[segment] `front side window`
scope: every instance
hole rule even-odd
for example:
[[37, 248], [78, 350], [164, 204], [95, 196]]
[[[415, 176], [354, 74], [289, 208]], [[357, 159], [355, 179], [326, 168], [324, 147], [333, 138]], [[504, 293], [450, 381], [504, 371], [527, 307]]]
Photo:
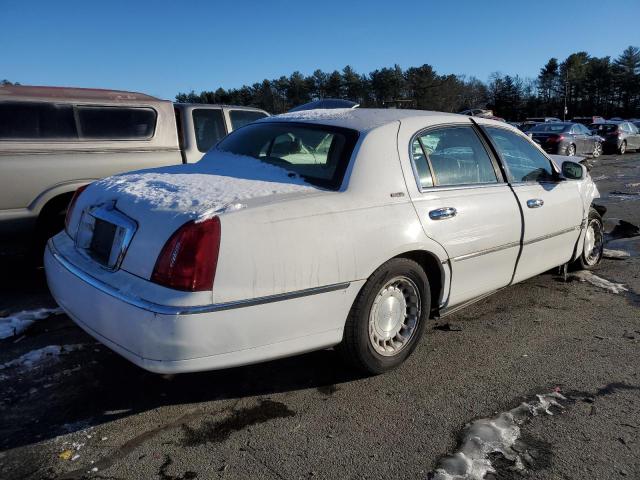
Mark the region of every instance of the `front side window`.
[[199, 108], [193, 110], [192, 115], [196, 140], [196, 146], [200, 152], [206, 152], [212, 148], [216, 143], [226, 135], [223, 115], [221, 109], [207, 109]]
[[543, 153], [527, 139], [519, 135], [501, 128], [493, 127], [485, 127], [503, 161], [507, 168], [510, 182], [530, 182], [551, 181], [555, 178], [551, 163]]
[[318, 125], [303, 125], [287, 122], [281, 123], [269, 122], [249, 125], [230, 134], [218, 144], [216, 149], [240, 155], [250, 156], [270, 164], [281, 167], [298, 174], [310, 183], [332, 189], [339, 189], [358, 136], [357, 132], [349, 129], [329, 127]]
[[498, 180], [491, 160], [484, 146], [472, 127], [462, 126], [464, 127], [449, 127], [430, 130], [418, 136], [414, 141], [412, 147], [414, 163], [421, 187], [496, 183]]
[[155, 131], [157, 115], [152, 108], [130, 107], [88, 106], [76, 106], [78, 121], [78, 126], [82, 139], [129, 140], [150, 139]]
[[78, 134], [72, 105], [34, 102], [2, 102], [0, 106], [0, 140], [45, 140], [49, 139], [60, 140], [78, 140]]
[[230, 110], [229, 113], [232, 129], [235, 130], [243, 126], [265, 117], [267, 116], [265, 113], [257, 111], [245, 110]]

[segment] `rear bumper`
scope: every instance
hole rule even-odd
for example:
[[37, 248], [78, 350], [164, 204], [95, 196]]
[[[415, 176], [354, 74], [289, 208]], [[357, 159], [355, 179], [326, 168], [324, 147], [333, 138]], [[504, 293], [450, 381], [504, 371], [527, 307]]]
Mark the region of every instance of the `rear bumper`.
[[341, 341], [345, 318], [362, 282], [341, 285], [315, 294], [293, 295], [285, 299], [240, 305], [219, 304], [206, 306], [206, 311], [199, 311], [197, 307], [162, 305], [146, 301], [98, 280], [76, 266], [57, 249], [54, 238], [49, 243], [45, 252], [45, 265], [47, 280], [53, 296], [70, 318], [89, 334], [114, 351], [140, 367], [156, 373], [178, 373], [217, 369], [249, 364], [329, 347]]

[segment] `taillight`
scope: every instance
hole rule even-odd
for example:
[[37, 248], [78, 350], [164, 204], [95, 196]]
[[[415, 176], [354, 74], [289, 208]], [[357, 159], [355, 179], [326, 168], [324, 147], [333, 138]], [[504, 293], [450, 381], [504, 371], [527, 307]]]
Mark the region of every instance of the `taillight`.
[[158, 257], [150, 281], [169, 288], [185, 291], [203, 291], [212, 289], [217, 266], [221, 235], [221, 226], [218, 216], [202, 221], [190, 221], [180, 227], [167, 241]]
[[67, 208], [65, 219], [65, 229], [69, 234], [69, 225], [73, 210], [78, 199], [81, 194], [89, 185], [85, 185], [80, 187], [75, 191], [69, 204]]
[[549, 142], [558, 142], [564, 140], [565, 137], [562, 135], [558, 135], [554, 136], [550, 136], [547, 140]]

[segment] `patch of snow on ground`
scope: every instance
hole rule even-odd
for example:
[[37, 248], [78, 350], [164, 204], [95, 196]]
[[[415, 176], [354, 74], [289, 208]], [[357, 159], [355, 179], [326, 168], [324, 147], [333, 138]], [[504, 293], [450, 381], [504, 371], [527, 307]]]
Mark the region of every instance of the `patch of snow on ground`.
[[18, 368], [25, 369], [37, 367], [47, 363], [58, 361], [60, 356], [61, 355], [83, 349], [83, 344], [74, 344], [70, 345], [51, 345], [38, 349], [30, 351], [15, 359], [0, 365], [0, 370], [11, 368]]
[[61, 308], [50, 309], [46, 308], [42, 308], [28, 311], [22, 311], [9, 316], [0, 318], [0, 339], [16, 336], [21, 334], [31, 326], [35, 321], [43, 319], [53, 315], [57, 315], [63, 313]]
[[595, 286], [609, 291], [612, 293], [617, 294], [628, 291], [624, 284], [612, 282], [606, 279], [600, 277], [587, 270], [583, 270], [581, 271], [575, 272], [570, 275], [570, 278], [574, 278], [582, 282], [586, 282], [590, 283]]
[[496, 473], [488, 456], [493, 453], [499, 453], [512, 462], [515, 469], [520, 470], [524, 469], [524, 465], [519, 453], [512, 448], [520, 435], [520, 427], [528, 418], [542, 414], [554, 415], [550, 410], [551, 406], [562, 407], [557, 400], [566, 400], [561, 394], [554, 392], [548, 394], [536, 395], [536, 400], [529, 403], [524, 402], [515, 408], [491, 418], [485, 418], [473, 421], [466, 426], [463, 432], [463, 438], [459, 448], [454, 454], [443, 458], [439, 463], [439, 467], [428, 477], [433, 480], [483, 480], [487, 473]]
[[339, 108], [335, 109], [320, 109], [306, 110], [284, 113], [276, 116], [280, 118], [296, 120], [312, 120], [335, 119], [348, 118], [353, 116], [353, 108]]
[[603, 254], [604, 258], [615, 259], [621, 259], [630, 257], [630, 253], [626, 251], [622, 250], [606, 249], [606, 247], [603, 251]]
[[135, 203], [144, 203], [154, 210], [175, 211], [200, 214], [204, 211], [216, 214], [245, 208], [242, 201], [277, 194], [315, 190], [297, 174], [251, 157], [232, 154], [212, 149], [200, 162], [194, 164], [165, 167], [117, 175], [99, 181], [92, 185], [91, 189], [100, 189], [109, 194], [116, 193]]

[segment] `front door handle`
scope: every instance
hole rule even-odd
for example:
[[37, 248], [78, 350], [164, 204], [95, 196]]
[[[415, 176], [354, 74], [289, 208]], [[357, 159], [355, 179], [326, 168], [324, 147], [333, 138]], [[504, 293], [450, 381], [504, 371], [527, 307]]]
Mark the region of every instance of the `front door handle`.
[[456, 209], [452, 207], [445, 207], [430, 211], [429, 214], [430, 219], [435, 220], [441, 220], [450, 218], [454, 217], [457, 213]]
[[538, 208], [543, 206], [544, 205], [544, 201], [541, 199], [530, 199], [526, 201], [528, 208]]

